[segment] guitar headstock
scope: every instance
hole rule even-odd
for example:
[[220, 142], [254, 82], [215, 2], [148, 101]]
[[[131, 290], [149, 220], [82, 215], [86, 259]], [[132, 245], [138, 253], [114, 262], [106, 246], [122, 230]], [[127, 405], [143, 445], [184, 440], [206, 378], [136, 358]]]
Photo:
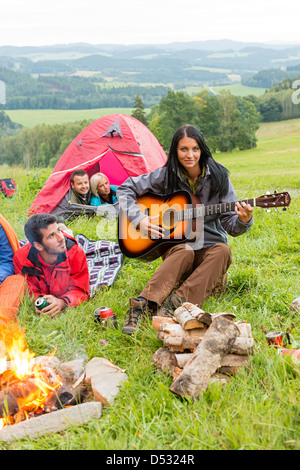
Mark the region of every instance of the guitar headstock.
[[255, 205], [258, 207], [265, 208], [280, 207], [284, 207], [289, 206], [291, 199], [291, 198], [288, 192], [276, 192], [272, 194], [267, 194], [259, 197], [255, 199]]

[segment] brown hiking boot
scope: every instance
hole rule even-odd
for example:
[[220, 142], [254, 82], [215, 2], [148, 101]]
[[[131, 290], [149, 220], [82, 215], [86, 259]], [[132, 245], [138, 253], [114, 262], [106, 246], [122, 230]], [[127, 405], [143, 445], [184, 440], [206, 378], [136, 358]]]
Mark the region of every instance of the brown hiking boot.
[[183, 303], [179, 297], [175, 294], [172, 294], [162, 303], [157, 313], [158, 316], [173, 316], [174, 311]]
[[138, 329], [142, 322], [143, 318], [151, 318], [153, 314], [153, 310], [148, 306], [146, 300], [140, 300], [133, 298], [129, 299], [130, 306], [127, 312], [126, 318], [122, 330], [123, 334], [131, 335], [135, 333]]

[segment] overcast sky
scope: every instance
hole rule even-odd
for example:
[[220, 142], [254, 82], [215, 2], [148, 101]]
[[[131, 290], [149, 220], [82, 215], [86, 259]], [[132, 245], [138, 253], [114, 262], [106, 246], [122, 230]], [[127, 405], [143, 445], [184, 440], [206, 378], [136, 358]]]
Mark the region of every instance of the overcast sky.
[[44, 45], [83, 42], [94, 44], [146, 44], [197, 41], [226, 38], [239, 41], [250, 42], [300, 43], [299, 18], [300, 0], [206, 0], [125, 0], [0, 0], [0, 45], [16, 45], [20, 46], [33, 45]]

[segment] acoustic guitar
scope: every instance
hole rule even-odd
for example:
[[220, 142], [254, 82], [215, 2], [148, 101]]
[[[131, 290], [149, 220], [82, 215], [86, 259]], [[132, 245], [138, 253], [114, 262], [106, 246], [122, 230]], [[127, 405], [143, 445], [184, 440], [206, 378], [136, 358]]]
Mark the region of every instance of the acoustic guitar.
[[[237, 201], [227, 202], [211, 205], [194, 204], [191, 195], [185, 191], [179, 191], [167, 196], [159, 195], [148, 193], [137, 199], [137, 203], [142, 213], [148, 216], [156, 217], [151, 222], [164, 228], [164, 236], [161, 238], [151, 238], [141, 232], [139, 228], [135, 228], [132, 223], [128, 220], [124, 212], [120, 208], [118, 220], [118, 237], [120, 249], [124, 255], [130, 258], [140, 258], [146, 260], [153, 260], [159, 257], [173, 244], [183, 243], [187, 241], [192, 241], [193, 229], [193, 224], [196, 218], [203, 221], [205, 217], [217, 215], [234, 210]], [[289, 193], [285, 192], [268, 194], [256, 198], [244, 199], [238, 202], [245, 202], [253, 207], [259, 207], [264, 209], [278, 207], [285, 207], [289, 205], [291, 199]]]

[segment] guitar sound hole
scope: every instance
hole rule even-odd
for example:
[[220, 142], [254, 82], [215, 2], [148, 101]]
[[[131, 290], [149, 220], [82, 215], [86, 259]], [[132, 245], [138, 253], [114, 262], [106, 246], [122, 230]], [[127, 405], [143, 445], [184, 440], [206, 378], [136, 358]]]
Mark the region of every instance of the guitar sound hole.
[[171, 210], [167, 210], [163, 213], [162, 222], [164, 227], [167, 228], [171, 229], [174, 226], [176, 218], [176, 213], [175, 211], [170, 209]]

